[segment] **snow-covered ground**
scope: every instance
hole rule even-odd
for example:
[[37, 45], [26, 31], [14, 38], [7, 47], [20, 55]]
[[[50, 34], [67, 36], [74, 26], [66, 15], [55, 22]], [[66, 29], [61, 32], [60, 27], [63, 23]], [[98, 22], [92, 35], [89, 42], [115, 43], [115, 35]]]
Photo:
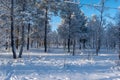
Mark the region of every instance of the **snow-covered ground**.
[[99, 55], [100, 56], [97, 56], [93, 55], [94, 50], [91, 50], [77, 51], [77, 55], [73, 56], [66, 53], [63, 49], [59, 49], [55, 48], [57, 49], [51, 49], [50, 48], [49, 53], [44, 53], [42, 50], [38, 49], [32, 49], [29, 51], [25, 51], [22, 59], [13, 60], [12, 57], [11, 52], [0, 52], [0, 80], [120, 80], [120, 70], [119, 65], [120, 63], [118, 59], [116, 51], [112, 50], [106, 50], [102, 49]]

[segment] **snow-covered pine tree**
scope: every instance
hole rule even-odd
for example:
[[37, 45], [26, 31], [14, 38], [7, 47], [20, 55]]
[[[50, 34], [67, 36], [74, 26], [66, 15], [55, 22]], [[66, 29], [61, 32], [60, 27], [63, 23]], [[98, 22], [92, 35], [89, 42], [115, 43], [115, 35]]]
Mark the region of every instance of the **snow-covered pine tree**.
[[[100, 12], [100, 17], [99, 15], [100, 18], [100, 23], [99, 24], [102, 28], [103, 26], [103, 17], [105, 9], [105, 4], [106, 0], [100, 0], [100, 6], [99, 7], [97, 6], [94, 7]], [[96, 54], [97, 56], [99, 52], [101, 47], [101, 35], [100, 28], [99, 26], [98, 32], [96, 46]]]
[[0, 1], [0, 11], [1, 9], [0, 14], [0, 47], [3, 48], [3, 46], [4, 46], [6, 50], [7, 50], [10, 44], [9, 42], [10, 40], [10, 34], [8, 34], [10, 31], [10, 6], [7, 7], [7, 5], [10, 5], [9, 1]]
[[[62, 7], [61, 8], [60, 14], [61, 18], [62, 18], [66, 21], [64, 22], [67, 22], [68, 28], [68, 39], [67, 37], [68, 41], [68, 44], [67, 42], [68, 48], [68, 52], [70, 52], [70, 47], [71, 37], [70, 33], [71, 25], [71, 18], [72, 14], [76, 11], [74, 11], [74, 7], [77, 5], [73, 3], [70, 3], [74, 0], [70, 1], [72, 0], [63, 0], [65, 1], [61, 3]], [[67, 2], [66, 3], [66, 1], [67, 1]], [[68, 3], [68, 1], [69, 1], [69, 2]]]
[[[101, 45], [102, 41], [102, 37], [104, 29], [103, 26], [99, 25], [101, 24], [101, 21], [98, 16], [94, 15], [92, 15], [92, 19], [90, 19], [87, 26], [90, 27], [90, 35], [89, 33], [90, 38], [89, 38], [91, 42], [90, 41], [92, 48], [96, 48], [94, 49], [98, 50], [98, 46], [101, 47], [102, 43]], [[98, 43], [98, 42], [100, 38], [100, 43]], [[97, 52], [96, 55], [98, 55]], [[98, 40], [98, 38], [99, 38], [99, 39]]]
[[57, 31], [59, 36], [60, 36], [61, 42], [64, 47], [64, 49], [65, 49], [67, 45], [68, 33], [69, 29], [68, 31], [68, 26], [64, 19], [62, 19], [61, 23], [58, 27]]
[[49, 21], [47, 20], [50, 18], [48, 14], [51, 13], [57, 14], [59, 2], [62, 0], [37, 0], [37, 5], [40, 9], [44, 11], [44, 27], [45, 25], [44, 30], [44, 49], [45, 47], [44, 51], [47, 52], [47, 34], [49, 33], [47, 33]]
[[[29, 43], [33, 41], [31, 41], [29, 40], [31, 35], [33, 35], [35, 30], [37, 30], [35, 26], [37, 26], [38, 29], [38, 25], [40, 26], [39, 24], [43, 25], [41, 21], [42, 21], [42, 16], [41, 16], [43, 13], [43, 11], [38, 10], [38, 8], [36, 6], [36, 1], [34, 0], [24, 0], [26, 1], [17, 0], [16, 2], [17, 6], [16, 4], [17, 7], [15, 16], [16, 24], [16, 33], [17, 31], [16, 38], [17, 38], [16, 41], [16, 46], [18, 47], [21, 42], [20, 52], [19, 57], [20, 55], [22, 56], [23, 47], [25, 46], [25, 42], [26, 40], [27, 51], [29, 48]], [[23, 31], [23, 26], [21, 29], [20, 25], [21, 26], [23, 25], [24, 26], [25, 26]], [[20, 34], [22, 34], [21, 36], [20, 38]], [[21, 41], [20, 39], [21, 37]], [[32, 38], [31, 40], [33, 40]], [[24, 42], [24, 46], [23, 44]], [[24, 33], [24, 36], [23, 35]], [[26, 36], [28, 37], [25, 37]], [[24, 41], [23, 39], [24, 38]]]
[[119, 56], [119, 61], [120, 59], [120, 11], [118, 11], [116, 18], [117, 16], [116, 21], [117, 19], [116, 23], [117, 21], [118, 31], [118, 40], [119, 52], [118, 51], [119, 55], [118, 58]]
[[111, 22], [110, 21], [107, 25], [106, 24], [107, 28], [105, 32], [106, 32], [106, 38], [105, 36], [106, 42], [106, 48], [109, 49], [115, 49], [117, 47], [115, 46], [119, 46], [117, 44], [119, 35], [117, 34], [119, 33], [118, 30], [118, 26], [115, 25]]
[[[67, 36], [68, 44], [67, 42], [68, 48], [68, 52], [70, 52], [70, 45], [72, 44], [70, 44], [72, 41], [72, 39], [74, 43], [77, 41], [73, 40], [76, 38], [76, 34], [79, 35], [77, 34], [82, 32], [79, 30], [83, 29], [79, 27], [84, 27], [86, 22], [85, 20], [85, 16], [83, 14], [80, 9], [79, 4], [74, 3], [73, 4], [74, 0], [70, 0], [69, 2], [67, 1], [66, 3], [66, 1], [62, 3], [62, 5], [60, 15], [61, 17], [64, 21], [65, 22], [61, 24], [66, 25], [67, 25], [66, 28], [62, 28], [65, 29], [67, 28], [68, 30], [67, 29], [68, 34], [67, 32], [68, 35]], [[74, 54], [74, 49], [73, 52]]]

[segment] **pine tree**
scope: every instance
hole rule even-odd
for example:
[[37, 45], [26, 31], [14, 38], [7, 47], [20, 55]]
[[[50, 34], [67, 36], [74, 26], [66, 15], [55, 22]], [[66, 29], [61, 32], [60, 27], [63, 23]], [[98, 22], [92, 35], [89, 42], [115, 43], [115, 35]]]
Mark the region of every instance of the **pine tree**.
[[13, 58], [16, 59], [17, 58], [16, 55], [15, 47], [14, 36], [14, 21], [13, 17], [14, 13], [14, 0], [11, 0], [11, 45], [13, 54]]
[[[81, 28], [79, 27], [84, 27], [85, 23], [86, 23], [84, 15], [82, 15], [82, 13], [78, 4], [74, 3], [73, 2], [75, 1], [71, 2], [73, 1], [67, 2], [66, 1], [62, 3], [62, 5], [60, 15], [64, 20], [64, 24], [68, 26], [65, 27], [68, 29], [68, 36], [67, 37], [68, 41], [68, 45], [67, 43], [68, 47], [68, 52], [70, 52], [70, 46], [73, 39], [73, 41], [75, 47], [76, 39], [76, 34], [77, 36], [80, 32]], [[73, 53], [74, 55], [74, 51], [73, 49]]]
[[48, 31], [47, 33], [48, 29], [49, 21], [48, 22], [49, 16], [48, 14], [51, 12], [57, 14], [58, 6], [58, 5], [60, 1], [61, 0], [41, 0], [37, 2], [37, 6], [44, 11], [44, 27], [45, 25], [44, 30], [44, 51], [47, 52], [47, 41]]

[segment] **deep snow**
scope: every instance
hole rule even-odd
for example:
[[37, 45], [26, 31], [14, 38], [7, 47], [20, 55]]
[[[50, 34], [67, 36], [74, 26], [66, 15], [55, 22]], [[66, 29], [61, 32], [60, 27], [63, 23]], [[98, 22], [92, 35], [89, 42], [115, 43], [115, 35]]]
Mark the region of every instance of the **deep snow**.
[[12, 57], [11, 52], [7, 51], [5, 52], [1, 51], [0, 54], [0, 80], [120, 80], [120, 69], [119, 65], [120, 63], [118, 59], [117, 52], [114, 50], [108, 50], [102, 49], [98, 56], [96, 56], [92, 53], [94, 53], [94, 50], [90, 49], [85, 50], [77, 51], [75, 56], [73, 56], [67, 53], [62, 49], [61, 48], [57, 49], [51, 48], [48, 53], [44, 53], [42, 50], [38, 49], [32, 49], [29, 51], [25, 51], [22, 59], [18, 59], [16, 60], [12, 59]]

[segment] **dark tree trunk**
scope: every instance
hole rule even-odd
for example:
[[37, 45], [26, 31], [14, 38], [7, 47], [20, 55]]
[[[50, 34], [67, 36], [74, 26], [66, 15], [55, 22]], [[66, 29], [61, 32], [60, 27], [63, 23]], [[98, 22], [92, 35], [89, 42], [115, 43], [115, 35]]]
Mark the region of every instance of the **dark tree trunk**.
[[46, 8], [45, 12], [46, 10], [45, 15], [45, 29], [44, 42], [44, 52], [47, 52], [47, 31], [48, 19], [47, 21], [48, 17], [48, 8], [46, 6]]
[[69, 21], [68, 25], [69, 23], [69, 27], [68, 40], [68, 54], [70, 51], [70, 40], [71, 42], [70, 38], [70, 34], [71, 30], [70, 32], [71, 26], [70, 28], [71, 24], [71, 13], [69, 16]]
[[30, 40], [29, 42], [30, 37], [29, 39], [30, 31], [30, 22], [28, 25], [28, 31], [27, 42], [27, 50], [29, 50], [29, 44]]
[[7, 40], [5, 46], [7, 47], [5, 48], [7, 51], [8, 47], [8, 43]]
[[70, 37], [68, 40], [68, 54], [70, 51]]
[[24, 45], [24, 24], [22, 27], [22, 32], [21, 45], [19, 55], [19, 56], [17, 57], [22, 58], [23, 49]]
[[66, 47], [66, 39], [64, 39], [63, 43], [62, 43], [65, 51]]
[[6, 38], [5, 42], [6, 40], [5, 47], [6, 51], [8, 48], [8, 41], [7, 40], [8, 36], [7, 38], [8, 30], [6, 30], [6, 36], [5, 40]]
[[17, 36], [16, 43], [16, 47], [18, 50], [19, 42], [19, 27], [17, 27]]
[[[24, 45], [24, 39], [25, 35], [24, 26], [24, 21], [22, 21], [22, 32], [21, 45], [19, 55], [19, 56], [17, 57], [22, 58], [23, 49]], [[23, 12], [25, 11], [25, 0], [23, 0], [23, 4], [22, 2], [23, 6], [22, 5], [23, 8]], [[25, 17], [23, 13], [23, 17], [24, 18]]]
[[79, 48], [81, 51], [81, 42], [79, 38]]
[[14, 37], [14, 21], [13, 17], [14, 13], [14, 2], [15, 1], [11, 0], [11, 44], [13, 56], [14, 59], [18, 58], [16, 56], [15, 46]]
[[74, 39], [73, 41], [73, 57], [75, 54], [75, 47], [76, 43]]
[[85, 49], [85, 42], [86, 42], [84, 38], [83, 43], [83, 49]]
[[100, 39], [97, 41], [96, 50], [96, 55], [98, 55], [98, 52], [99, 54], [101, 44]]
[[102, 6], [100, 12], [101, 16], [100, 17], [100, 24], [99, 30], [98, 28], [98, 32], [97, 45], [96, 50], [96, 54], [97, 56], [99, 52], [101, 47], [101, 28], [100, 27], [104, 27], [103, 26], [103, 18], [104, 6], [104, 0], [102, 0], [102, 4], [101, 2]]

